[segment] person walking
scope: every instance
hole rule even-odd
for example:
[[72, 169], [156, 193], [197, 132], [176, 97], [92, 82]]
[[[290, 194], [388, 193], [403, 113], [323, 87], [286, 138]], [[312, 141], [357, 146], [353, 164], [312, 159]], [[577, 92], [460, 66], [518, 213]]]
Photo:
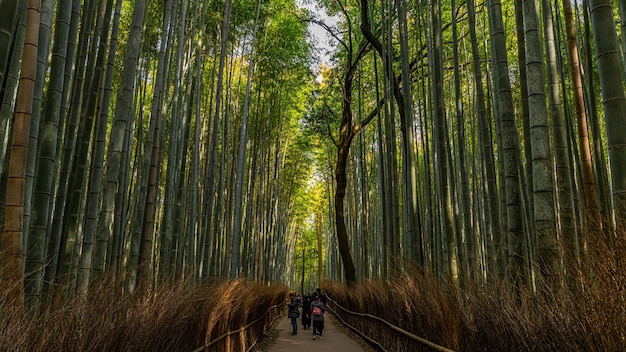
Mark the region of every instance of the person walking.
[[302, 309], [302, 321], [303, 329], [305, 330], [311, 327], [311, 296], [307, 294], [304, 298]]
[[[316, 293], [319, 297], [319, 298], [326, 308], [327, 303], [327, 299], [325, 295], [322, 293], [321, 288], [316, 288]], [[324, 322], [322, 322], [321, 328], [324, 329]]]
[[327, 304], [327, 300], [324, 294], [322, 294], [321, 288], [316, 288], [316, 292], [318, 296], [319, 296], [321, 300], [325, 305]]
[[325, 304], [321, 301], [321, 296], [316, 292], [313, 299], [311, 303], [311, 318], [313, 325], [313, 341], [318, 337], [323, 340], [322, 334], [324, 325], [324, 313], [326, 308]]
[[290, 302], [288, 305], [288, 316], [291, 320], [292, 328], [292, 335], [296, 335], [298, 326], [297, 323], [297, 319], [300, 315], [300, 313], [299, 309], [300, 303], [297, 298], [296, 298], [294, 293], [290, 293]]

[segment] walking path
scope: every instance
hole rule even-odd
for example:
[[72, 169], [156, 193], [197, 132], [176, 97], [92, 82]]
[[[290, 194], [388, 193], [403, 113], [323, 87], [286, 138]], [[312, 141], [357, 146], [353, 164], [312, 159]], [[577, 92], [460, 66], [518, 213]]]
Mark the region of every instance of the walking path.
[[318, 339], [312, 340], [312, 329], [303, 330], [300, 317], [298, 320], [298, 335], [291, 335], [292, 329], [291, 324], [291, 320], [287, 318], [281, 318], [275, 324], [271, 332], [272, 338], [262, 351], [267, 352], [355, 352], [371, 351], [369, 349], [352, 338], [346, 333], [346, 329], [341, 326], [328, 312], [325, 316], [325, 327], [323, 331], [323, 340]]

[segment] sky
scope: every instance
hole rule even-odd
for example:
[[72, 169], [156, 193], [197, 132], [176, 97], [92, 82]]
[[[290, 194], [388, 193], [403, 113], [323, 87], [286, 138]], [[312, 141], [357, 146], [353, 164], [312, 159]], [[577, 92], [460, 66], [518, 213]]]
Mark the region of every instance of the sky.
[[[326, 30], [317, 24], [310, 22], [308, 26], [308, 29], [311, 36], [310, 41], [314, 47], [314, 54], [316, 61], [312, 69], [317, 76], [318, 81], [321, 80], [319, 66], [321, 65], [330, 66], [330, 60], [332, 55], [332, 51], [337, 45], [336, 40], [331, 37]], [[317, 3], [315, 0], [296, 0], [296, 4], [309, 10], [316, 19], [322, 21], [328, 25], [333, 26], [338, 22], [338, 18], [329, 16]]]

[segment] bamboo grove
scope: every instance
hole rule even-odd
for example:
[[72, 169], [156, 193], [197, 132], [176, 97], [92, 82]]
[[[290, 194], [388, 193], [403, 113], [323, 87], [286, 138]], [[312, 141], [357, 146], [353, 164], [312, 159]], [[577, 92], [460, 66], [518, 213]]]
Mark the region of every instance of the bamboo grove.
[[624, 71], [622, 22], [624, 9], [609, 1], [511, 1], [363, 1], [329, 1], [326, 8], [340, 19], [334, 28], [314, 18], [306, 19], [328, 30], [337, 46], [333, 69], [328, 71], [318, 90], [308, 123], [326, 138], [327, 155], [333, 155], [325, 168], [329, 187], [334, 187], [328, 210], [330, 228], [337, 236], [337, 250], [329, 248], [327, 274], [353, 283], [362, 277], [388, 278], [412, 265], [458, 284], [470, 282], [506, 282], [517, 288], [548, 292], [569, 285], [583, 284], [590, 273], [581, 273], [582, 264], [602, 254], [617, 242], [623, 212], [623, 174]]
[[[355, 283], [361, 278], [389, 278], [410, 265], [457, 282], [509, 282], [515, 286], [531, 288], [574, 283], [581, 263], [597, 253], [596, 240], [611, 246], [625, 212], [626, 177], [624, 72], [622, 18], [626, 9], [609, 0], [558, 1], [361, 0], [296, 3], [290, 0], [165, 0], [0, 0], [0, 142], [2, 234], [1, 288], [3, 300], [34, 312], [54, 294], [87, 294], [90, 284], [106, 278], [125, 278], [127, 291], [156, 289], [167, 280], [221, 281], [245, 276], [253, 280], [311, 287], [325, 278]], [[306, 31], [318, 27], [329, 33], [332, 61], [316, 70], [316, 56]], [[333, 23], [320, 19], [311, 6], [318, 6], [335, 17]]]
[[[3, 224], [2, 291], [7, 302], [23, 302], [30, 312], [57, 294], [87, 293], [91, 282], [126, 277], [128, 291], [153, 289], [166, 280], [219, 281], [244, 275], [260, 282], [284, 282], [288, 236], [302, 215], [309, 170], [306, 143], [296, 121], [304, 114], [304, 103], [312, 76], [308, 67], [310, 52], [305, 40], [306, 26], [289, 13], [299, 11], [291, 1], [214, 2], [198, 1], [2, 1], [2, 98]], [[33, 106], [26, 117], [22, 107]]]

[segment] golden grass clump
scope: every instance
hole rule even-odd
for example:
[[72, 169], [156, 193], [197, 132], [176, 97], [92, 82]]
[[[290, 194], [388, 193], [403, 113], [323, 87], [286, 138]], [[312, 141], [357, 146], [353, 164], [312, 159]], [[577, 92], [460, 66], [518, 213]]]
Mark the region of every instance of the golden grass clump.
[[160, 286], [156, 292], [137, 290], [133, 294], [125, 293], [123, 284], [107, 282], [91, 286], [87, 295], [63, 299], [58, 298], [45, 309], [31, 317], [3, 314], [0, 318], [0, 351], [26, 352], [39, 351], [193, 351], [206, 345], [212, 337], [218, 337], [240, 328], [261, 317], [260, 321], [244, 331], [218, 341], [205, 350], [234, 351], [237, 346], [249, 347], [260, 337], [271, 320], [280, 313], [280, 309], [274, 309], [267, 315], [268, 308], [283, 301], [289, 288], [279, 285], [269, 286], [257, 283], [249, 283], [244, 280], [208, 285], [191, 284], [182, 282]]
[[[243, 279], [239, 279], [227, 285], [220, 286], [216, 291], [217, 300], [208, 320], [206, 332], [205, 345], [212, 347], [208, 350], [223, 351], [241, 351], [256, 343], [257, 339], [265, 334], [265, 329], [272, 321], [275, 316], [279, 315], [284, 307], [285, 297], [289, 293], [289, 288], [281, 285], [269, 286], [256, 283], [250, 284]], [[224, 336], [228, 332], [241, 330], [236, 334]]]
[[[430, 341], [457, 350], [461, 327], [459, 307], [455, 292], [442, 290], [436, 281], [420, 274], [413, 273], [407, 274], [385, 282], [367, 281], [352, 287], [336, 283], [327, 283], [323, 287], [327, 295], [341, 306], [351, 311], [376, 316], [406, 331], [417, 335]], [[406, 337], [400, 333], [387, 327], [384, 323], [370, 318], [349, 314], [331, 302], [331, 307], [335, 309], [344, 320], [370, 338], [376, 341], [390, 351], [430, 351], [423, 344]]]
[[588, 240], [588, 247], [580, 261], [570, 259], [569, 263], [577, 263], [563, 268], [565, 280], [553, 278], [549, 281], [537, 279], [535, 289], [517, 287], [503, 280], [463, 283], [462, 288], [417, 270], [409, 270], [388, 281], [366, 281], [350, 287], [337, 283], [325, 283], [323, 288], [329, 297], [339, 304], [333, 307], [346, 322], [380, 344], [388, 351], [432, 351], [428, 347], [392, 329], [378, 320], [348, 312], [366, 313], [380, 318], [417, 336], [456, 351], [626, 351], [626, 271], [623, 264], [626, 259], [626, 231], [618, 231], [617, 235], [591, 234]]

